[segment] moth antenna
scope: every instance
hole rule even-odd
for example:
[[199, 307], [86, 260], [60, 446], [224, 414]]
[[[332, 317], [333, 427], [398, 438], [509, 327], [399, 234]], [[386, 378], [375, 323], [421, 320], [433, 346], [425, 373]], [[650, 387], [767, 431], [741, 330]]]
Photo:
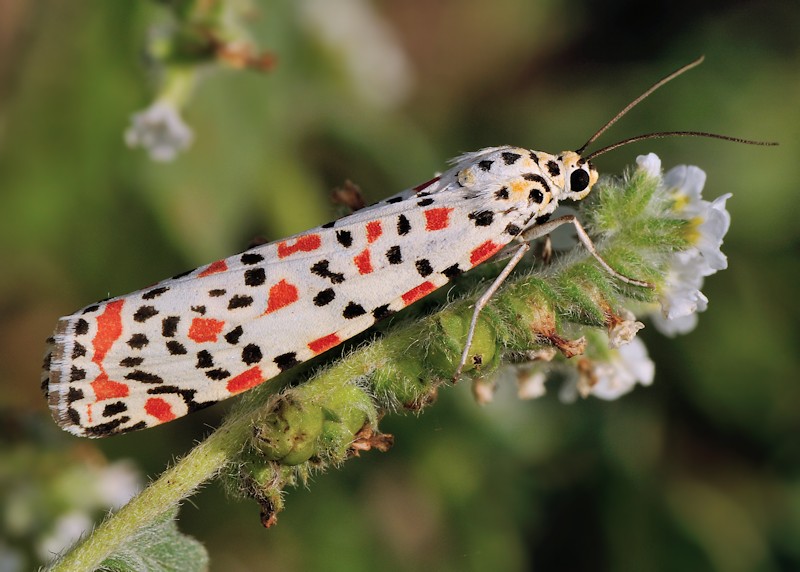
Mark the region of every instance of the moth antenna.
[[704, 59], [704, 55], [700, 57], [676, 70], [658, 81], [632, 101], [596, 132], [576, 151], [581, 156], [583, 151], [615, 123], [643, 100], [665, 84], [689, 70], [701, 64]]
[[640, 135], [628, 138], [607, 146], [584, 156], [584, 160], [588, 161], [598, 156], [615, 149], [629, 144], [644, 140], [671, 137], [698, 137], [711, 138], [751, 145], [766, 146], [777, 146], [778, 142], [758, 141], [712, 133], [696, 131], [666, 131]]

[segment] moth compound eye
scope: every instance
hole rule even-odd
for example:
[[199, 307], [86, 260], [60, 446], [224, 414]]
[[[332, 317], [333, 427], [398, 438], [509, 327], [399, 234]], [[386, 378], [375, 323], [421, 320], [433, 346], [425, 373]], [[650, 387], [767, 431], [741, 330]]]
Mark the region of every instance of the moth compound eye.
[[586, 189], [589, 183], [590, 179], [589, 173], [583, 169], [576, 169], [570, 176], [570, 192], [580, 192]]

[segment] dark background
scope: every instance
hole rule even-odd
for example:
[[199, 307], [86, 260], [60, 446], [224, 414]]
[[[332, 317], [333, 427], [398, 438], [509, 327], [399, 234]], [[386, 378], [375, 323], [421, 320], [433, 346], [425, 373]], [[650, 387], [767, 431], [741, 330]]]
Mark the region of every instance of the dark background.
[[[146, 475], [155, 476], [220, 420], [225, 404], [153, 430], [97, 442], [81, 441], [55, 429], [39, 391], [38, 372], [44, 341], [58, 317], [99, 298], [123, 293], [242, 249], [255, 234], [277, 239], [334, 218], [328, 192], [348, 178], [359, 184], [370, 202], [426, 180], [453, 155], [482, 147], [509, 143], [552, 152], [575, 148], [641, 90], [669, 71], [705, 53], [706, 63], [653, 96], [612, 129], [596, 146], [649, 131], [691, 129], [780, 141], [781, 147], [767, 149], [706, 140], [653, 141], [618, 150], [596, 161], [602, 172], [618, 173], [640, 153], [656, 151], [667, 168], [686, 162], [707, 171], [706, 199], [731, 191], [732, 227], [724, 246], [731, 267], [708, 280], [704, 288], [711, 304], [693, 333], [670, 341], [650, 329], [642, 333], [657, 367], [655, 384], [612, 403], [590, 400], [564, 406], [553, 389], [541, 400], [520, 403], [509, 385], [486, 408], [474, 404], [467, 383], [444, 392], [423, 416], [387, 417], [382, 428], [396, 435], [396, 446], [387, 454], [371, 453], [314, 479], [309, 488], [291, 490], [277, 528], [261, 530], [254, 503], [231, 500], [212, 484], [182, 509], [180, 527], [207, 544], [214, 570], [594, 570], [771, 571], [800, 569], [800, 440], [798, 204], [800, 200], [800, 5], [796, 2], [471, 1], [365, 1], [392, 34], [358, 27], [345, 37], [356, 47], [343, 53], [302, 16], [301, 1], [256, 2], [248, 25], [261, 47], [275, 53], [279, 65], [269, 74], [221, 69], [205, 78], [183, 112], [196, 143], [172, 163], [158, 164], [122, 143], [130, 114], [149, 105], [154, 85], [141, 54], [151, 25], [165, 20], [164, 9], [151, 2], [0, 1], [0, 411], [7, 471], [22, 449], [41, 457], [99, 450], [108, 459], [132, 458]], [[401, 50], [408, 64], [408, 92], [366, 74], [377, 96], [364, 96], [347, 65], [381, 52], [369, 44], [372, 36]], [[47, 487], [47, 477], [30, 473], [27, 484]], [[5, 479], [0, 495], [13, 495], [17, 481]]]

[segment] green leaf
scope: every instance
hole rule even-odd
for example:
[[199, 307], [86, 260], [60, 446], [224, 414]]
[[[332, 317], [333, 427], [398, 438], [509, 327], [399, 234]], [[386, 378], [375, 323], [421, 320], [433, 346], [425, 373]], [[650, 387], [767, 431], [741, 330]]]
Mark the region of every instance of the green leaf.
[[175, 521], [179, 509], [175, 508], [165, 513], [161, 518], [150, 523], [122, 544], [115, 553], [103, 561], [99, 569], [105, 572], [170, 572], [174, 571], [189, 572], [207, 571], [209, 559], [205, 547], [197, 540], [180, 532]]

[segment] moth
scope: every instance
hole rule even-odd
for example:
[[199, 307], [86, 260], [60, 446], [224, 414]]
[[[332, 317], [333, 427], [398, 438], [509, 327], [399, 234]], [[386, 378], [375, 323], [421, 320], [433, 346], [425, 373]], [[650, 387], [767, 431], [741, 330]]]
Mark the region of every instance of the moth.
[[702, 57], [658, 81], [598, 131], [578, 150], [553, 154], [512, 146], [491, 147], [456, 157], [446, 171], [428, 181], [321, 227], [213, 262], [132, 293], [95, 303], [59, 320], [46, 350], [42, 386], [56, 422], [64, 429], [78, 436], [103, 437], [162, 424], [247, 390], [334, 347], [501, 253], [509, 262], [477, 303], [456, 378], [467, 359], [478, 313], [529, 249], [530, 242], [564, 224], [573, 224], [582, 243], [608, 273], [631, 285], [649, 287], [645, 282], [619, 274], [600, 257], [578, 219], [571, 215], [549, 220], [560, 201], [586, 198], [599, 178], [591, 159], [616, 147], [644, 139], [680, 135], [707, 136], [752, 143], [748, 141], [700, 132], [661, 132], [630, 138], [584, 156], [583, 151], [616, 121], [657, 88], [701, 62]]

